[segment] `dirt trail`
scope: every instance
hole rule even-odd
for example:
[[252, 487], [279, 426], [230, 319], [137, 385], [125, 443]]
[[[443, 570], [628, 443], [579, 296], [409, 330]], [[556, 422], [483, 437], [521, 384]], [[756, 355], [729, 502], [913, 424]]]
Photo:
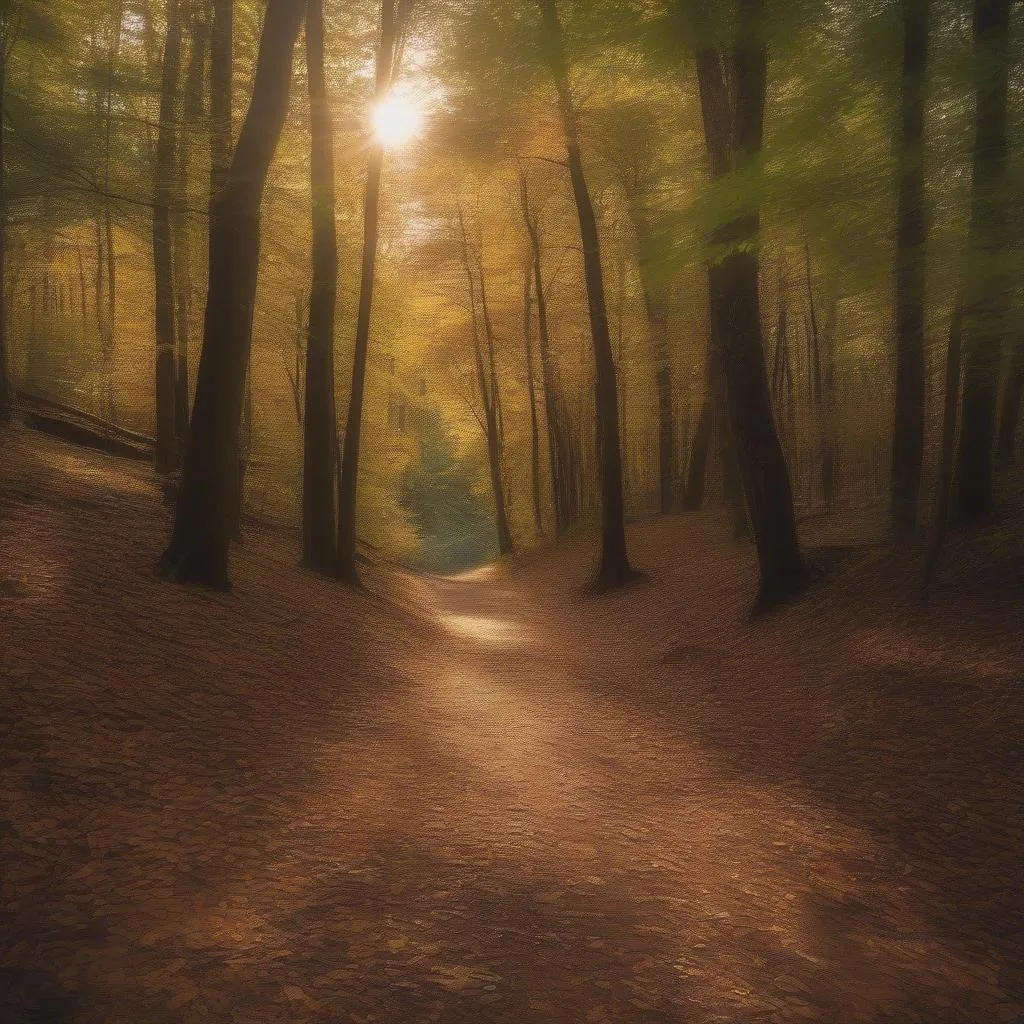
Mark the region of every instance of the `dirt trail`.
[[745, 622], [749, 553], [723, 545], [708, 525], [664, 520], [636, 527], [630, 541], [650, 580], [612, 599], [582, 599], [587, 558], [581, 545], [502, 574], [492, 569], [452, 580], [380, 574], [360, 596], [296, 570], [289, 537], [257, 532], [238, 553], [230, 597], [171, 587], [150, 576], [166, 516], [143, 470], [16, 431], [7, 435], [0, 495], [0, 627], [2, 639], [0, 842], [2, 846], [0, 1020], [67, 1022], [587, 1022], [1014, 1022], [1023, 1017], [1021, 851], [1019, 600], [959, 596], [956, 632], [946, 599], [894, 616], [857, 589], [874, 570], [861, 567], [796, 610], [756, 623]]

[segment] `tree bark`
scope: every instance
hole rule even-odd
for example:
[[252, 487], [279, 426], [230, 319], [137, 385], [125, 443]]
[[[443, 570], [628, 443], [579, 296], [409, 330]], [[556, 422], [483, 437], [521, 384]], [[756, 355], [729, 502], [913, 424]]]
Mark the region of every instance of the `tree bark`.
[[891, 524], [897, 535], [907, 536], [916, 529], [924, 439], [925, 366], [924, 339], [926, 241], [924, 157], [925, 83], [929, 27], [929, 0], [902, 0], [904, 39], [902, 83], [901, 144], [897, 218], [896, 287], [896, 372], [892, 464]]
[[[337, 554], [339, 578], [354, 584], [359, 583], [356, 561], [357, 531], [357, 491], [362, 419], [379, 227], [379, 198], [384, 159], [383, 146], [374, 139], [371, 144], [364, 203], [364, 240], [349, 409], [343, 444], [339, 493]], [[380, 102], [386, 95], [393, 78], [398, 27], [396, 20], [395, 0], [381, 0], [381, 33], [376, 62], [375, 102]]]
[[116, 261], [112, 213], [110, 203], [110, 178], [112, 154], [112, 100], [114, 89], [114, 73], [120, 50], [123, 16], [123, 1], [119, 0], [116, 7], [113, 43], [108, 53], [105, 111], [105, 154], [104, 189], [108, 198], [104, 207], [104, 227], [106, 244], [107, 298], [107, 314], [104, 322], [106, 359], [108, 366], [108, 415], [112, 422], [117, 422], [117, 411], [114, 399], [113, 378], [117, 323], [116, 312]]
[[714, 425], [715, 400], [710, 394], [704, 397], [692, 443], [687, 473], [682, 496], [681, 507], [684, 512], [694, 512], [701, 508], [704, 498], [707, 465]]
[[528, 398], [530, 407], [531, 441], [531, 478], [535, 528], [536, 535], [541, 538], [544, 534], [540, 474], [540, 450], [533, 348], [532, 327], [532, 267], [528, 265], [524, 272], [523, 296], [524, 322], [524, 344], [526, 359]]
[[161, 562], [162, 571], [180, 581], [193, 581], [216, 587], [228, 586], [228, 558], [233, 514], [237, 501], [239, 469], [239, 431], [259, 263], [260, 209], [268, 172], [287, 115], [294, 48], [305, 9], [301, 0], [268, 0], [262, 31], [251, 102], [223, 187], [214, 198], [210, 230], [209, 279], [203, 341], [192, 416], [172, 536]]
[[217, 192], [226, 184], [232, 149], [233, 59], [233, 0], [212, 0], [212, 18], [210, 48], [210, 107], [211, 207]]
[[498, 418], [497, 382], [493, 359], [493, 334], [485, 298], [482, 258], [478, 266], [484, 327], [491, 355], [491, 370], [489, 383], [480, 343], [476, 291], [471, 257], [463, 214], [461, 208], [458, 215], [463, 259], [470, 300], [472, 338], [475, 369], [484, 412], [484, 426], [486, 437], [489, 469], [495, 508], [495, 519], [500, 553], [504, 556], [513, 552], [514, 548], [508, 523], [501, 469], [501, 448]]
[[174, 248], [174, 272], [176, 311], [175, 430], [180, 450], [184, 450], [187, 434], [190, 404], [189, 367], [189, 351], [191, 327], [192, 280], [191, 271], [191, 226], [186, 214], [191, 154], [191, 135], [199, 126], [203, 113], [203, 83], [209, 28], [205, 14], [198, 11], [197, 0], [192, 0], [190, 27], [191, 43], [183, 93], [182, 114], [183, 129], [178, 136], [178, 166], [177, 199], [173, 210], [172, 233]]
[[963, 399], [955, 517], [963, 523], [987, 518], [992, 510], [992, 470], [999, 360], [1009, 289], [1005, 274], [997, 266], [1006, 241], [1005, 228], [1009, 213], [1005, 187], [1007, 140], [1008, 45], [1010, 0], [974, 0], [974, 36], [978, 81], [976, 95], [976, 132], [973, 157], [972, 205], [968, 244], [970, 250], [964, 318], [965, 345]]
[[[722, 253], [708, 268], [712, 345], [721, 351], [731, 421], [750, 519], [757, 547], [760, 575], [758, 603], [763, 606], [785, 599], [800, 587], [806, 575], [798, 544], [789, 475], [774, 424], [766, 371], [759, 301], [758, 213], [755, 209], [737, 217], [713, 233], [709, 241]], [[728, 61], [731, 83], [726, 85], [721, 54], [705, 49], [698, 53], [698, 79], [708, 152], [713, 178], [747, 167], [761, 152], [767, 71], [767, 51], [763, 38], [764, 0], [740, 0], [737, 40]]]
[[561, 535], [571, 524], [578, 510], [574, 455], [566, 431], [567, 411], [558, 380], [550, 338], [546, 296], [543, 276], [539, 225], [531, 210], [525, 175], [520, 167], [519, 183], [521, 208], [530, 244], [534, 294], [536, 299], [539, 349], [547, 429], [549, 464], [556, 536]]
[[167, 32], [164, 51], [156, 158], [154, 171], [153, 240], [156, 351], [155, 368], [156, 439], [155, 458], [157, 473], [168, 473], [177, 467], [179, 455], [175, 416], [175, 361], [174, 290], [170, 215], [175, 152], [174, 147], [178, 113], [178, 84], [180, 68], [181, 28], [178, 0], [169, 0], [167, 10]]
[[333, 352], [338, 266], [332, 121], [326, 83], [323, 0], [307, 0], [306, 39], [311, 125], [312, 267], [305, 374], [305, 390], [303, 488], [303, 561], [308, 567], [324, 572], [334, 572], [337, 559], [335, 517], [334, 513], [336, 426]]
[[962, 307], [959, 297], [953, 311], [948, 342], [944, 405], [943, 433], [934, 514], [926, 553], [922, 566], [921, 580], [922, 590], [927, 592], [936, 569], [943, 544], [949, 515], [950, 495], [953, 480], [957, 410], [960, 389], [961, 359]]
[[1007, 367], [1003, 392], [1003, 401], [996, 450], [996, 460], [999, 467], [1006, 468], [1013, 464], [1016, 452], [1016, 441], [1021, 407], [1024, 396], [1024, 339], [1016, 335], [1011, 341], [1012, 347]]
[[578, 216], [583, 253], [585, 279], [595, 367], [595, 400], [599, 435], [598, 456], [600, 469], [602, 542], [596, 584], [603, 589], [619, 586], [634, 576], [628, 560], [624, 521], [624, 506], [616, 376], [608, 324], [600, 246], [595, 214], [583, 167], [576, 112], [569, 81], [569, 72], [562, 29], [555, 0], [538, 0], [543, 17], [548, 61], [558, 98], [558, 107], [565, 139], [572, 189]]
[[6, 171], [4, 141], [6, 113], [7, 60], [9, 49], [8, 30], [5, 23], [0, 38], [0, 421], [6, 420], [10, 414], [13, 396], [10, 379], [7, 346], [6, 258], [8, 213], [7, 204]]

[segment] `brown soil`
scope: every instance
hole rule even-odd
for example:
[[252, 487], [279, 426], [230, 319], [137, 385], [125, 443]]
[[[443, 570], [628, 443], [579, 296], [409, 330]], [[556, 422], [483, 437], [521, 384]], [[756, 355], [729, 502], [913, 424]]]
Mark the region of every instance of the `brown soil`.
[[298, 570], [294, 537], [253, 531], [235, 554], [232, 595], [175, 587], [152, 575], [168, 519], [147, 469], [14, 428], [0, 435], [0, 863], [0, 1021], [105, 1024], [181, 1022], [681, 1022], [1015, 1022], [1024, 1015], [1021, 735], [1024, 667], [1021, 531], [1004, 527], [955, 539], [929, 601], [912, 596], [913, 560], [877, 548], [820, 548], [839, 533], [808, 535], [819, 582], [788, 609], [750, 620], [753, 570], [749, 549], [729, 545], [711, 520], [656, 519], [630, 527], [632, 557], [648, 578], [613, 596], [587, 597], [588, 538], [510, 566], [451, 579], [418, 578], [379, 569], [361, 594]]

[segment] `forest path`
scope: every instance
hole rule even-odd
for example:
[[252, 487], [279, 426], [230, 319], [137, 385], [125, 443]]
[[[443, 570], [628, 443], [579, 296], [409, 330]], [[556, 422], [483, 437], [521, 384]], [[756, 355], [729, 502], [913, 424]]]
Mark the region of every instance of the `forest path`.
[[605, 599], [582, 596], [589, 549], [583, 542], [517, 566], [444, 579], [372, 572], [362, 595], [297, 570], [291, 537], [255, 530], [237, 554], [231, 596], [168, 586], [149, 571], [167, 527], [147, 470], [18, 432], [6, 434], [0, 497], [0, 610], [2, 625], [0, 1021], [99, 1024], [194, 1022], [680, 1022], [1015, 1022], [1024, 1012], [1020, 943], [1022, 813], [1019, 745], [1024, 644], [1016, 628], [1021, 606], [962, 593], [896, 619], [857, 599], [856, 574], [785, 614], [749, 624], [749, 552], [725, 546], [706, 525], [660, 520], [634, 528], [629, 539], [650, 580]]

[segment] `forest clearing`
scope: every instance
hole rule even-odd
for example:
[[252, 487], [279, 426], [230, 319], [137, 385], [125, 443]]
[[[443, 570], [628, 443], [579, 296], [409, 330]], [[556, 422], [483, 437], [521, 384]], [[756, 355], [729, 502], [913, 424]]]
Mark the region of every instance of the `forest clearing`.
[[985, 533], [956, 539], [941, 583], [926, 603], [915, 596], [906, 560], [881, 546], [851, 548], [840, 532], [828, 577], [785, 610], [749, 618], [751, 551], [714, 520], [653, 519], [631, 526], [628, 540], [648, 578], [615, 595], [584, 597], [592, 546], [585, 536], [528, 563], [448, 579], [372, 569], [361, 592], [297, 569], [291, 535], [254, 527], [239, 550], [231, 596], [170, 587], [151, 574], [167, 515], [148, 469], [21, 430], [6, 431], [0, 505], [5, 676], [10, 686], [3, 723], [4, 963], [0, 1001], [4, 1021], [189, 1021], [648, 1021], [1016, 1022], [1024, 1013], [1021, 963], [1023, 605], [992, 574], [1016, 578], [1024, 566], [1020, 536], [995, 564]]

